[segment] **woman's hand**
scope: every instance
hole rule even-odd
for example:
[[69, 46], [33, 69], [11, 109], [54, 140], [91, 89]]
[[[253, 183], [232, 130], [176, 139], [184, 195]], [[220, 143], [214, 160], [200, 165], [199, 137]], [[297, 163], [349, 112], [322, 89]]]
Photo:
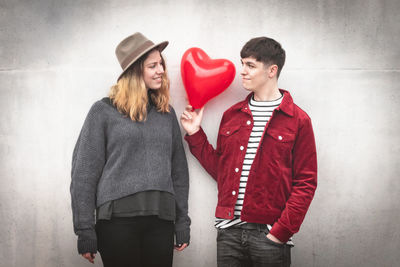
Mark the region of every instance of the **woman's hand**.
[[179, 251], [183, 251], [188, 245], [187, 243], [184, 243], [179, 246], [180, 245], [174, 245], [175, 250]]
[[197, 132], [200, 128], [201, 123], [204, 109], [204, 107], [203, 107], [197, 112], [193, 109], [191, 105], [187, 105], [184, 112], [182, 114], [180, 120], [181, 124], [184, 129], [188, 134], [188, 135], [192, 135]]
[[93, 264], [94, 264], [95, 254], [96, 253], [89, 253], [91, 252], [82, 254], [81, 253], [82, 257], [83, 257]]

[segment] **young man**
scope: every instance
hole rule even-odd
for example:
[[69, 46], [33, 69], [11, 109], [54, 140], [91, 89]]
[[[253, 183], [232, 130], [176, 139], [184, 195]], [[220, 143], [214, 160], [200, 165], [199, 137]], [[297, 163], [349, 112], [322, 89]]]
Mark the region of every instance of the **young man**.
[[250, 39], [241, 50], [242, 68], [241, 72], [243, 88], [251, 92], [244, 101], [239, 102], [224, 112], [220, 126], [216, 149], [210, 145], [204, 132], [200, 126], [204, 108], [197, 112], [189, 105], [181, 116], [181, 124], [188, 133], [185, 137], [192, 153], [207, 171], [218, 182], [218, 202], [215, 214], [218, 232], [217, 243], [217, 259], [219, 267], [230, 266], [290, 266], [290, 249], [293, 244], [290, 237], [298, 231], [313, 197], [317, 184], [317, 162], [314, 136], [311, 121], [307, 114], [295, 104], [289, 92], [278, 88], [277, 81], [285, 61], [285, 52], [279, 43], [272, 39], [264, 37]]

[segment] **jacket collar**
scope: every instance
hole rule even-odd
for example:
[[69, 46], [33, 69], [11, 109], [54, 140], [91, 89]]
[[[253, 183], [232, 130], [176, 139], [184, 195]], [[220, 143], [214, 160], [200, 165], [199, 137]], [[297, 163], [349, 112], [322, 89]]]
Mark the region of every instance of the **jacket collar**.
[[[283, 98], [281, 103], [277, 109], [283, 112], [288, 115], [288, 116], [293, 117], [294, 113], [294, 103], [292, 98], [289, 92], [283, 89], [279, 89], [279, 91], [283, 94]], [[244, 112], [247, 112], [248, 108], [248, 104], [250, 100], [254, 93], [253, 92], [248, 95], [244, 101], [238, 103], [238, 108]]]

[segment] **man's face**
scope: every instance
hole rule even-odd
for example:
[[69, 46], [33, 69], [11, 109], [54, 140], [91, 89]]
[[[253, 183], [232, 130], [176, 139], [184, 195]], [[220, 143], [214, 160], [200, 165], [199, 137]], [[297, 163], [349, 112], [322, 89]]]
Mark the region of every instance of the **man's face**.
[[252, 57], [241, 58], [242, 67], [241, 74], [243, 87], [247, 90], [255, 92], [264, 87], [266, 83], [270, 80], [269, 75], [269, 67]]

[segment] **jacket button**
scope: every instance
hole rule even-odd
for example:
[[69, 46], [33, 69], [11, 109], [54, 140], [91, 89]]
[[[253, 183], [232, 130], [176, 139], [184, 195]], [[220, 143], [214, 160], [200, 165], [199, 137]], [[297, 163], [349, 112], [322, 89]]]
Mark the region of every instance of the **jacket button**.
[[247, 122], [247, 125], [250, 125], [251, 123], [251, 121], [249, 119]]
[[235, 168], [235, 169], [236, 174], [239, 170], [239, 168]]
[[240, 146], [240, 150], [243, 150], [245, 148], [242, 146]]
[[232, 195], [236, 195], [236, 192], [234, 191], [232, 191]]
[[231, 212], [228, 212], [228, 216], [231, 216]]
[[284, 138], [282, 136], [278, 136], [278, 139], [281, 140]]

